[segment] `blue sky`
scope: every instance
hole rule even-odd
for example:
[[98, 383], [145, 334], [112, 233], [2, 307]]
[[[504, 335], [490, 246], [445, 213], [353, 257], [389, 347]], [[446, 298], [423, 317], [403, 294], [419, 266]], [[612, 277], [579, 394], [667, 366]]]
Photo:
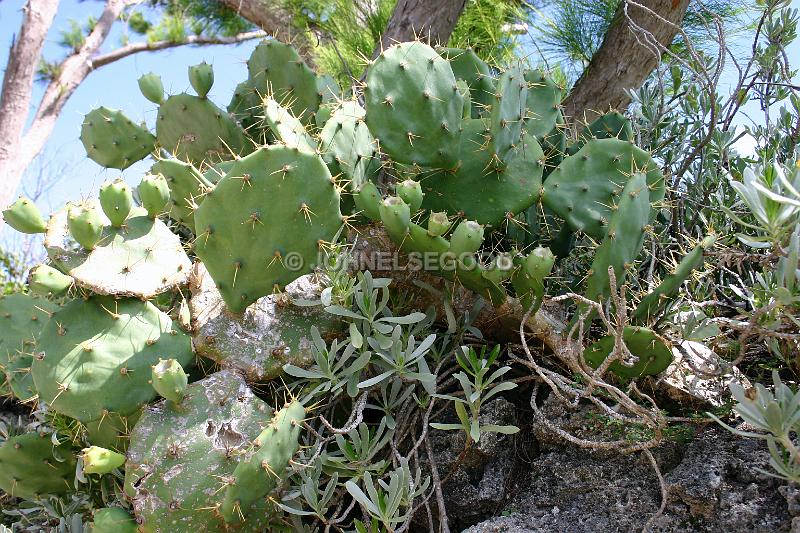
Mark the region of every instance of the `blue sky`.
[[[246, 77], [246, 60], [256, 43], [252, 41], [236, 46], [184, 47], [153, 53], [141, 53], [102, 68], [91, 74], [80, 86], [67, 104], [44, 151], [45, 170], [52, 174], [58, 174], [58, 180], [48, 195], [38, 202], [45, 214], [69, 200], [92, 195], [103, 181], [121, 175], [117, 170], [107, 171], [87, 158], [78, 136], [84, 115], [98, 105], [121, 109], [136, 121], [145, 120], [152, 128], [157, 108], [140, 95], [137, 85], [137, 78], [144, 73], [155, 72], [161, 76], [168, 93], [176, 93], [189, 89], [186, 67], [206, 60], [215, 67], [215, 83], [209, 97], [222, 107], [226, 105], [237, 83]], [[61, 58], [65, 51], [57, 44], [60, 30], [66, 28], [70, 17], [82, 21], [90, 15], [99, 15], [104, 3], [95, 1], [62, 0], [55, 23], [48, 37], [43, 55], [49, 59]], [[0, 65], [5, 65], [12, 36], [19, 30], [23, 0], [1, 0], [0, 5]], [[122, 176], [133, 185], [138, 183], [149, 163], [139, 163], [122, 172]], [[122, 34], [122, 24], [117, 24], [105, 46], [106, 51], [119, 45]], [[33, 101], [38, 100], [43, 90], [43, 84], [36, 84]], [[22, 184], [30, 186], [34, 173], [29, 172]], [[795, 47], [791, 54], [800, 58], [800, 47]], [[793, 0], [794, 7], [800, 7], [800, 0]]]

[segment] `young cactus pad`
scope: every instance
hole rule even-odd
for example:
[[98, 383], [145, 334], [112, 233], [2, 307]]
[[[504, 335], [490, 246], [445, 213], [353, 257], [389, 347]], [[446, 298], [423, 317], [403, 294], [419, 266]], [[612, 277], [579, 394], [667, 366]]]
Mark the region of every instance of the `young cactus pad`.
[[132, 299], [115, 299], [95, 296], [87, 300], [74, 300], [55, 313], [42, 332], [39, 342], [39, 351], [32, 367], [34, 382], [42, 400], [55, 411], [85, 422], [99, 419], [110, 411], [125, 415], [130, 414], [157, 396], [150, 384], [150, 367], [158, 362], [160, 355], [168, 354], [186, 366], [193, 360], [190, 339], [175, 327], [170, 318], [150, 303]]
[[[165, 401], [148, 407], [131, 432], [125, 481], [125, 492], [131, 502], [142, 532], [196, 533], [200, 531], [213, 533], [229, 531], [218, 509], [224, 497], [226, 484], [237, 466], [239, 457], [246, 452], [272, 416], [272, 409], [255, 396], [239, 374], [233, 371], [223, 370], [187, 387], [186, 400], [179, 406]], [[263, 499], [250, 510], [247, 522], [236, 531], [265, 532], [269, 515]]]
[[88, 157], [104, 167], [123, 170], [145, 157], [155, 150], [156, 137], [151, 134], [145, 127], [137, 125], [120, 111], [101, 107], [93, 110], [85, 116], [80, 137], [86, 150]]
[[134, 519], [128, 512], [121, 508], [117, 507], [95, 509], [90, 530], [91, 533], [137, 533], [138, 527]]
[[83, 472], [90, 474], [106, 474], [121, 466], [125, 463], [125, 455], [97, 446], [91, 446], [82, 450], [81, 458], [83, 462]]
[[650, 205], [662, 201], [665, 194], [665, 183], [663, 175], [649, 154], [627, 141], [615, 139], [590, 140], [580, 151], [564, 160], [544, 182], [542, 203], [567, 222], [573, 231], [582, 231], [598, 241], [606, 236], [608, 224], [615, 206], [619, 203], [622, 190], [631, 175], [636, 172], [645, 173]]
[[180, 403], [185, 396], [186, 389], [188, 384], [188, 378], [180, 363], [174, 359], [160, 359], [158, 363], [152, 366], [151, 376], [153, 388], [164, 398], [176, 403]]
[[196, 234], [194, 249], [206, 266], [229, 309], [240, 314], [251, 303], [313, 270], [316, 264], [321, 243], [332, 239], [343, 222], [339, 206], [339, 195], [329, 171], [319, 156], [303, 151], [280, 146], [271, 146], [259, 150], [235, 163], [229, 172], [205, 198], [195, 214]]
[[527, 135], [508, 153], [507, 164], [501, 168], [493, 163], [493, 155], [488, 146], [488, 133], [482, 119], [465, 120], [461, 142], [458, 169], [453, 172], [439, 170], [421, 175], [420, 179], [425, 196], [422, 204], [423, 208], [433, 211], [445, 211], [453, 215], [460, 213], [483, 224], [500, 225], [509, 213], [518, 214], [535, 203], [540, 193], [544, 157], [539, 143], [532, 137]]

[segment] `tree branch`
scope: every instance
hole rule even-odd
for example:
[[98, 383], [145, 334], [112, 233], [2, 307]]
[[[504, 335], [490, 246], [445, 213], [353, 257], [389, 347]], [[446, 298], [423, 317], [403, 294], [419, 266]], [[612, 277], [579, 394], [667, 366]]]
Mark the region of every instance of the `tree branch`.
[[[564, 114], [574, 119], [589, 121], [611, 108], [624, 109], [631, 102], [626, 91], [640, 88], [660, 60], [662, 50], [671, 44], [679, 30], [690, 0], [641, 0], [637, 2], [623, 0], [618, 7], [613, 23], [606, 34], [602, 44], [564, 102]], [[647, 38], [641, 38], [643, 33], [647, 33]], [[626, 4], [628, 13], [626, 17]]]
[[313, 59], [308, 35], [302, 30], [297, 29], [293, 24], [293, 15], [283, 7], [280, 1], [256, 0], [220, 0], [220, 2], [236, 12], [240, 16], [254, 24], [273, 37], [294, 46], [300, 55], [309, 66], [313, 66]]
[[242, 33], [229, 37], [220, 37], [190, 36], [182, 41], [173, 41], [165, 40], [153, 42], [137, 42], [129, 44], [107, 53], [96, 56], [90, 61], [92, 69], [96, 69], [124, 58], [137, 53], [156, 51], [182, 46], [201, 45], [214, 45], [235, 44], [254, 39], [266, 37], [268, 35], [263, 31], [260, 30]]
[[[23, 9], [23, 17], [19, 33], [12, 42], [0, 96], [0, 208], [5, 206], [15, 191], [19, 181], [8, 175], [12, 168], [4, 162], [15, 156], [15, 151], [19, 144], [26, 123], [31, 102], [33, 82], [36, 69], [45, 38], [58, 9], [58, 0], [28, 1]], [[4, 222], [0, 220], [0, 228]]]

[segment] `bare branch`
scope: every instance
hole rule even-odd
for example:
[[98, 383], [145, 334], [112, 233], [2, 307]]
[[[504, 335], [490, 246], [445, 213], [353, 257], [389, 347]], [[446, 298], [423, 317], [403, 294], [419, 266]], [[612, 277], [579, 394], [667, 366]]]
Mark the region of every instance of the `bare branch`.
[[92, 69], [96, 69], [134, 54], [142, 52], [150, 52], [183, 46], [202, 45], [216, 45], [235, 44], [250, 40], [266, 37], [268, 35], [264, 32], [259, 30], [257, 31], [245, 32], [229, 37], [210, 37], [194, 35], [188, 37], [182, 41], [175, 41], [165, 40], [153, 42], [137, 42], [129, 44], [107, 53], [99, 55], [90, 60]]

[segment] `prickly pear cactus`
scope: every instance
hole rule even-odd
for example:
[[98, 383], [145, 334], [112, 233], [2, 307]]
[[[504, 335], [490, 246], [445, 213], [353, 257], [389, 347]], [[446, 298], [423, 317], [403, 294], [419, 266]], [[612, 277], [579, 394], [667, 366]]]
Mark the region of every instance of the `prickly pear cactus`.
[[536, 139], [528, 135], [513, 148], [506, 165], [500, 165], [495, 159], [489, 145], [490, 134], [482, 120], [473, 119], [464, 121], [458, 167], [454, 172], [439, 170], [419, 176], [425, 193], [423, 207], [432, 211], [444, 211], [452, 215], [460, 214], [483, 224], [499, 225], [509, 215], [520, 213], [535, 203], [539, 198], [543, 168], [543, 153]]
[[[160, 220], [151, 218], [143, 208], [134, 208], [122, 227], [114, 227], [107, 218], [100, 215], [100, 237], [92, 250], [76, 246], [74, 232], [69, 224], [70, 210], [66, 208], [58, 211], [51, 217], [44, 243], [50, 258], [58, 269], [74, 278], [76, 284], [98, 294], [150, 298], [183, 283], [188, 279], [191, 264], [178, 237]], [[88, 201], [96, 213], [95, 201]]]
[[57, 311], [57, 305], [45, 299], [22, 293], [0, 296], [0, 370], [5, 376], [5, 383], [16, 398], [24, 402], [33, 399], [37, 394], [31, 374], [31, 367], [33, 356], [37, 351], [37, 342], [42, 330], [49, 320], [51, 315]]
[[194, 212], [203, 199], [205, 194], [213, 187], [212, 183], [190, 163], [171, 158], [157, 161], [150, 170], [152, 174], [162, 176], [167, 182], [170, 198], [167, 204], [168, 213], [169, 217], [194, 231]]
[[665, 193], [664, 177], [649, 154], [629, 142], [616, 139], [604, 139], [589, 141], [579, 152], [563, 161], [543, 183], [542, 203], [565, 220], [573, 231], [581, 231], [596, 239], [602, 239], [607, 234], [609, 221], [621, 197], [623, 189], [632, 173], [645, 173], [649, 203], [654, 204], [663, 200]]
[[299, 449], [298, 439], [306, 412], [304, 406], [294, 399], [273, 415], [272, 419], [253, 442], [250, 450], [241, 458], [232, 475], [232, 481], [226, 489], [224, 499], [220, 510], [226, 523], [240, 523], [249, 515], [254, 504], [271, 492], [285, 476], [284, 472], [289, 465], [289, 462]]
[[[233, 164], [229, 172], [205, 198], [195, 214], [196, 234], [195, 251], [207, 267], [229, 309], [238, 314], [259, 298], [282, 288], [315, 267], [321, 244], [331, 240], [343, 222], [339, 206], [339, 193], [327, 168], [319, 155], [277, 145], [261, 149]], [[238, 206], [233, 217], [230, 206]]]
[[169, 317], [150, 303], [137, 300], [94, 296], [86, 300], [74, 300], [55, 313], [42, 332], [32, 367], [33, 378], [41, 399], [55, 411], [85, 422], [97, 420], [109, 412], [128, 415], [156, 397], [156, 392], [150, 385], [150, 367], [158, 362], [160, 356], [167, 354], [187, 366], [193, 359], [189, 337], [178, 329]]
[[[648, 375], [657, 375], [667, 369], [673, 358], [670, 344], [664, 339], [649, 329], [638, 327], [629, 326], [624, 329], [623, 338], [624, 343], [635, 360], [618, 360], [611, 363], [609, 369], [616, 374], [622, 377], [632, 379]], [[612, 352], [614, 348], [615, 341], [614, 337], [606, 336], [590, 346], [584, 352], [584, 359], [594, 368], [599, 367]]]
[[56, 495], [66, 494], [72, 487], [75, 471], [75, 458], [69, 446], [65, 445], [54, 446], [49, 433], [28, 433], [8, 438], [0, 444], [0, 489], [12, 496], [30, 500], [36, 500], [51, 494]]
[[[272, 417], [272, 409], [255, 396], [240, 376], [232, 371], [221, 371], [188, 386], [185, 400], [179, 405], [163, 401], [148, 407], [131, 433], [126, 468], [125, 491], [131, 502], [141, 532], [226, 532], [228, 528], [221, 514], [221, 507], [227, 486], [233, 483], [232, 475], [241, 458]], [[238, 531], [267, 532], [272, 509], [263, 498], [249, 510], [248, 519]]]
[[145, 127], [137, 125], [120, 111], [101, 107], [87, 114], [83, 123], [80, 137], [88, 156], [97, 163], [105, 167], [123, 170], [143, 159], [155, 150], [156, 137], [151, 134]]
[[46, 230], [46, 224], [40, 212], [31, 199], [21, 197], [2, 212], [4, 220], [14, 229], [20, 232], [29, 234], [42, 233]]
[[193, 344], [197, 353], [220, 364], [224, 368], [235, 369], [244, 376], [249, 383], [260, 383], [281, 376], [283, 365], [290, 364], [301, 367], [308, 366], [312, 360], [312, 339], [310, 332], [312, 327], [317, 327], [324, 335], [337, 333], [341, 327], [340, 321], [319, 307], [304, 307], [293, 304], [295, 300], [317, 300], [323, 287], [314, 281], [312, 275], [305, 275], [287, 285], [283, 294], [264, 296], [248, 307], [242, 316], [233, 316], [225, 311], [225, 305], [217, 288], [203, 265], [198, 263], [194, 269], [190, 285], [192, 293], [190, 304], [193, 332]]
[[435, 50], [423, 43], [415, 41], [394, 46], [382, 52], [367, 73], [365, 93], [366, 121], [372, 134], [380, 140], [382, 149], [397, 162], [431, 167], [450, 168], [456, 165], [460, 135], [460, 126], [463, 107], [463, 98], [458, 91], [454, 74], [448, 62], [437, 54]]

